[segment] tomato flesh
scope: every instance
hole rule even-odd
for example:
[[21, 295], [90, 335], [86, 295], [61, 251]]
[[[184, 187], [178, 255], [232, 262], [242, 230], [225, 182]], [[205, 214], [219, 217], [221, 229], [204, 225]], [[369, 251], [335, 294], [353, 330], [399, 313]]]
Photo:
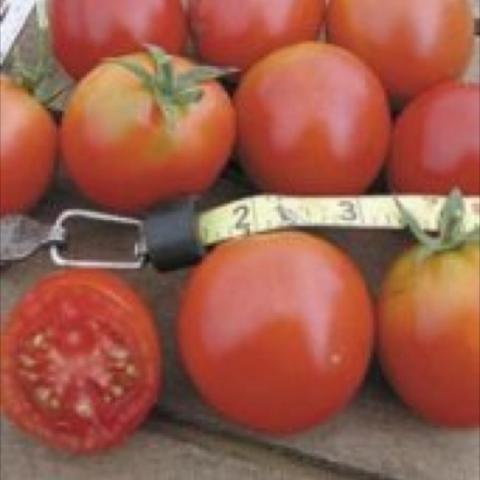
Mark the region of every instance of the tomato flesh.
[[480, 252], [478, 245], [468, 245], [456, 251], [438, 254], [419, 263], [417, 248], [405, 254], [394, 264], [384, 283], [379, 301], [378, 328], [379, 353], [384, 372], [395, 390], [408, 406], [424, 418], [436, 424], [451, 427], [474, 427], [480, 425]]
[[142, 422], [157, 398], [161, 374], [160, 367], [160, 355], [150, 314], [125, 284], [110, 275], [98, 272], [66, 272], [44, 280], [16, 307], [2, 336], [2, 409], [15, 423], [25, 430], [55, 446], [80, 453], [93, 452], [117, 445]]
[[206, 401], [226, 418], [249, 428], [273, 434], [288, 434], [305, 430], [325, 421], [344, 407], [351, 399], [363, 380], [371, 353], [373, 329], [372, 305], [363, 280], [349, 259], [334, 247], [326, 242], [302, 233], [283, 233], [251, 237], [222, 245], [209, 255], [193, 274], [188, 285], [180, 311], [178, 330], [181, 355], [188, 372]]
[[467, 85], [451, 82], [437, 87], [419, 96], [402, 112], [395, 127], [390, 158], [388, 164], [389, 183], [393, 190], [402, 193], [421, 193], [447, 195], [456, 187], [461, 189], [464, 194], [480, 196], [480, 85]]

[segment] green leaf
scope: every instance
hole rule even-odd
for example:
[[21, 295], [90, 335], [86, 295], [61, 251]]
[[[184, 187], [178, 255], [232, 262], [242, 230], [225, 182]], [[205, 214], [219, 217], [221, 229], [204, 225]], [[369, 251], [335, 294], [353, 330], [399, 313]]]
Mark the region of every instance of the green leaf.
[[191, 88], [193, 89], [178, 91], [175, 97], [175, 100], [177, 104], [183, 107], [187, 106], [192, 103], [196, 103], [200, 101], [204, 96], [204, 92], [200, 89], [196, 88]]
[[417, 220], [414, 216], [400, 201], [397, 197], [394, 197], [394, 200], [400, 212], [403, 221], [405, 225], [419, 242], [429, 248], [434, 248], [435, 243], [435, 239], [423, 231], [420, 225]]
[[173, 66], [171, 57], [161, 48], [155, 45], [150, 44], [146, 44], [145, 47], [147, 51], [150, 55], [155, 65], [155, 73], [157, 77], [157, 80], [165, 94], [169, 95], [173, 95], [175, 86], [175, 79]]
[[153, 44], [145, 44], [144, 47], [149, 54], [152, 58], [157, 71], [160, 71], [162, 67], [166, 64], [171, 63], [171, 57], [167, 54], [165, 50], [158, 46]]
[[117, 58], [109, 58], [104, 61], [106, 62], [118, 65], [126, 69], [136, 76], [142, 83], [147, 89], [152, 90], [154, 86], [154, 77], [146, 68], [139, 64], [130, 61]]
[[439, 225], [440, 238], [447, 242], [453, 238], [457, 238], [463, 234], [464, 230], [465, 203], [460, 190], [458, 189], [454, 189], [447, 198], [440, 214]]
[[432, 237], [424, 232], [415, 218], [401, 203], [396, 197], [395, 200], [406, 225], [423, 247], [419, 249], [418, 260], [421, 261], [433, 254], [457, 249], [467, 243], [480, 242], [480, 226], [472, 231], [466, 233], [464, 224], [465, 214], [465, 203], [460, 190], [454, 189], [447, 199], [440, 213], [438, 225], [440, 233], [438, 237]]
[[175, 128], [177, 121], [177, 107], [173, 104], [167, 99], [157, 92], [154, 92], [153, 96], [156, 104], [162, 113], [165, 121], [166, 129], [171, 132], [175, 130]]

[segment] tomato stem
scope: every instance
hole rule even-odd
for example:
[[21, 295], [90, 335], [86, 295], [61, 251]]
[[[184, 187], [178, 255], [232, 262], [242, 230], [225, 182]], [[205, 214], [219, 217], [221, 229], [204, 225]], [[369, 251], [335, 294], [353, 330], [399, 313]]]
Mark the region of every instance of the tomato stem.
[[36, 4], [37, 26], [38, 28], [36, 36], [37, 49], [36, 62], [33, 66], [27, 65], [21, 58], [21, 54], [19, 48], [14, 49], [14, 60], [12, 68], [12, 76], [15, 82], [34, 96], [46, 107], [50, 107], [57, 98], [69, 88], [69, 85], [64, 85], [52, 91], [52, 80], [55, 70], [55, 62], [52, 54], [48, 18], [46, 11], [46, 4], [45, 0], [37, 0]]
[[156, 103], [162, 112], [168, 129], [173, 130], [177, 122], [179, 113], [187, 109], [193, 104], [198, 103], [203, 97], [204, 92], [200, 84], [237, 72], [237, 69], [228, 69], [206, 66], [193, 66], [189, 71], [177, 74], [174, 69], [172, 58], [160, 47], [148, 44], [145, 49], [153, 62], [154, 68], [153, 73], [143, 66], [133, 61], [117, 58], [108, 59], [108, 61], [127, 69], [139, 79], [144, 87], [153, 95]]
[[466, 231], [465, 226], [465, 203], [460, 189], [454, 189], [448, 197], [443, 207], [438, 219], [439, 232], [438, 236], [430, 235], [423, 231], [419, 223], [413, 214], [396, 198], [395, 199], [405, 225], [417, 240], [423, 247], [421, 251], [421, 257], [425, 258], [438, 253], [457, 249], [468, 243], [475, 243], [480, 242], [480, 226], [471, 231]]

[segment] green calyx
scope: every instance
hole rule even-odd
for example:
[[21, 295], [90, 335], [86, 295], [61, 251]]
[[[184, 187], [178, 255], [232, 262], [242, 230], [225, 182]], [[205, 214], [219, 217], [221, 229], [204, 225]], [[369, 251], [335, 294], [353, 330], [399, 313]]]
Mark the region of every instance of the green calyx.
[[195, 66], [186, 72], [177, 74], [174, 70], [172, 59], [164, 50], [157, 46], [147, 44], [145, 47], [153, 62], [154, 68], [153, 74], [140, 64], [127, 60], [115, 58], [108, 60], [112, 63], [122, 66], [138, 77], [142, 84], [152, 95], [164, 116], [168, 129], [174, 129], [179, 114], [188, 109], [191, 105], [199, 102], [205, 94], [200, 84], [234, 73], [236, 69], [224, 69], [207, 66]]
[[15, 49], [13, 53], [13, 64], [11, 68], [11, 77], [16, 84], [27, 91], [46, 107], [51, 107], [55, 100], [69, 88], [69, 84], [58, 87], [53, 79], [55, 72], [55, 64], [54, 57], [51, 52], [51, 41], [49, 31], [48, 19], [46, 11], [46, 0], [36, 0], [36, 10], [38, 31], [36, 37], [37, 42], [36, 61], [33, 65], [28, 64], [23, 61], [19, 49]]
[[467, 231], [465, 225], [465, 202], [459, 189], [456, 189], [451, 192], [446, 201], [439, 216], [438, 226], [439, 234], [435, 236], [428, 234], [423, 230], [413, 214], [405, 208], [399, 200], [395, 199], [405, 225], [410, 231], [422, 246], [420, 252], [422, 259], [424, 259], [435, 254], [455, 250], [469, 243], [480, 243], [480, 226], [471, 231]]

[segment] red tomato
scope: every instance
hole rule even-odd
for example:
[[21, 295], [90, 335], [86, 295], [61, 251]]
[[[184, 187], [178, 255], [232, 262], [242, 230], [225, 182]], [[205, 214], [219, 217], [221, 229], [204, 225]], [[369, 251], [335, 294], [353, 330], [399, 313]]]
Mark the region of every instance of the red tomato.
[[111, 274], [95, 271], [69, 271], [52, 275], [39, 283], [15, 308], [2, 334], [1, 343], [1, 403], [3, 412], [20, 428], [53, 446], [78, 453], [92, 453], [117, 445], [140, 425], [157, 399], [162, 374], [160, 351], [151, 313], [129, 287]]
[[[82, 81], [73, 95], [65, 114], [61, 132], [64, 158], [69, 172], [80, 188], [86, 195], [103, 206], [117, 210], [132, 212], [142, 211], [161, 201], [184, 195], [202, 193], [211, 187], [229, 158], [235, 138], [235, 113], [227, 94], [218, 83], [210, 82], [195, 86], [201, 97], [188, 103], [181, 103], [182, 98], [173, 96], [167, 101], [175, 116], [174, 125], [169, 126], [159, 103], [166, 105], [166, 97], [158, 98], [132, 73], [122, 66], [109, 63], [98, 67]], [[185, 60], [176, 57], [173, 61], [176, 81], [182, 73], [193, 71], [194, 66]], [[121, 58], [153, 72], [152, 62], [145, 54]]]
[[460, 76], [469, 62], [472, 51], [474, 38], [474, 21], [468, 0], [331, 0], [327, 20], [328, 36], [331, 41], [352, 51], [365, 61], [376, 71], [390, 94], [396, 102], [403, 103], [435, 84]]
[[189, 5], [190, 20], [195, 42], [201, 56], [210, 63], [225, 66], [234, 66], [243, 70], [249, 67], [266, 55], [281, 47], [308, 40], [314, 40], [318, 37], [325, 11], [325, 0], [276, 0], [273, 8], [271, 0], [190, 0]]
[[398, 192], [413, 193], [448, 194], [456, 187], [460, 188], [465, 194], [480, 195], [480, 85], [464, 85], [453, 83], [448, 83], [425, 93], [412, 102], [398, 119], [394, 134], [391, 158], [388, 167], [391, 187]]
[[349, 402], [363, 380], [371, 354], [373, 319], [371, 302], [364, 281], [350, 259], [330, 243], [302, 233], [280, 233], [246, 238], [220, 246], [196, 269], [188, 285], [179, 317], [179, 342], [182, 358], [191, 377], [208, 403], [227, 418], [251, 428], [274, 434], [285, 434], [300, 431], [325, 421]]
[[50, 0], [50, 20], [55, 54], [62, 65], [69, 74], [77, 79], [81, 78], [105, 58], [119, 55], [132, 53], [141, 49], [143, 45], [148, 43], [161, 46], [169, 52], [176, 54], [183, 52], [187, 38], [187, 29], [185, 16], [180, 0]]
[[0, 75], [0, 126], [0, 215], [26, 212], [38, 202], [47, 189], [53, 173], [57, 144], [57, 129], [49, 114], [40, 103], [25, 90], [17, 85], [10, 79], [5, 76]]
[[423, 417], [437, 424], [455, 427], [472, 427], [480, 425], [480, 248], [472, 244], [458, 250], [434, 255], [419, 263], [417, 249], [412, 250], [398, 260], [386, 278], [379, 304], [379, 351], [381, 363], [388, 378], [399, 395], [408, 405]]
[[381, 168], [387, 152], [391, 123], [385, 94], [379, 82], [367, 67], [348, 52], [337, 47], [316, 43], [304, 43], [273, 53], [250, 70], [244, 77], [235, 98], [238, 116], [240, 152], [245, 167], [254, 181], [265, 190], [290, 194], [359, 194], [365, 191], [375, 178]]

